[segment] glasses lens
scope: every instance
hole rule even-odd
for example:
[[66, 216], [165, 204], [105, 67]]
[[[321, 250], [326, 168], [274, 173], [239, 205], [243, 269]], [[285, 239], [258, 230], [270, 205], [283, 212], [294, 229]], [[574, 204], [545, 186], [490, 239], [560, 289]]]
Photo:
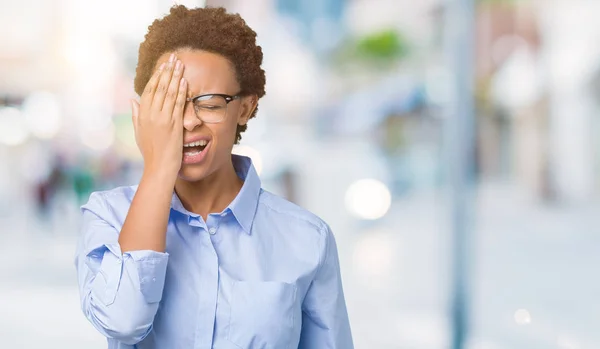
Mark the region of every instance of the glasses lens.
[[194, 105], [195, 110], [198, 117], [203, 121], [209, 123], [214, 123], [222, 121], [225, 117], [226, 114], [227, 104], [226, 100], [222, 96], [208, 95], [207, 96], [203, 96], [195, 100]]

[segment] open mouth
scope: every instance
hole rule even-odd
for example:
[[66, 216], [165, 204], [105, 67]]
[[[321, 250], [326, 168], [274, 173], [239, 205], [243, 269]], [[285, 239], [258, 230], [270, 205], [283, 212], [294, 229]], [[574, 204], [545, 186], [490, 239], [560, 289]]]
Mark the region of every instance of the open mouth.
[[209, 142], [209, 141], [205, 140], [202, 140], [194, 142], [186, 144], [185, 143], [183, 150], [184, 156], [194, 156], [199, 154], [208, 146]]

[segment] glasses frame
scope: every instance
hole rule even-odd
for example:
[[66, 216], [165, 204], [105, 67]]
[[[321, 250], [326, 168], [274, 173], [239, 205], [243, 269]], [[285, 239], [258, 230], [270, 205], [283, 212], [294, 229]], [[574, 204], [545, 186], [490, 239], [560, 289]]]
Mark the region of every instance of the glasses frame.
[[[186, 102], [192, 102], [194, 112], [196, 116], [200, 120], [205, 123], [212, 123], [214, 124], [223, 122], [227, 116], [228, 106], [231, 101], [237, 100], [241, 98], [241, 94], [239, 93], [232, 95], [216, 93], [209, 93], [195, 96], [190, 98], [186, 98]], [[195, 107], [195, 101], [203, 97], [207, 97], [208, 96], [215, 96], [222, 97], [226, 102], [226, 109], [224, 115], [222, 119], [216, 122], [208, 122], [203, 120], [199, 117]]]

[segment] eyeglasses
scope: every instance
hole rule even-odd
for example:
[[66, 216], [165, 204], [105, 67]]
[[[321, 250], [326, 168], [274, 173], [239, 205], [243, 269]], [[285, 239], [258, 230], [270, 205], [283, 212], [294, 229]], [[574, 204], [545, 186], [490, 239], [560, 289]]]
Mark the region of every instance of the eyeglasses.
[[226, 118], [228, 104], [232, 101], [240, 98], [239, 94], [232, 96], [224, 94], [205, 94], [186, 99], [187, 103], [192, 101], [196, 115], [199, 119], [206, 123], [220, 123]]

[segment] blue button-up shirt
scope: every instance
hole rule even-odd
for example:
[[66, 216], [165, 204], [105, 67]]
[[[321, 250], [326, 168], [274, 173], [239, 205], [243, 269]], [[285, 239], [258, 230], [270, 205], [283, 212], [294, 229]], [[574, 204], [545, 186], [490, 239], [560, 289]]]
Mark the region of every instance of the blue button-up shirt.
[[262, 189], [260, 180], [249, 158], [233, 155], [234, 168], [244, 184], [237, 196], [224, 211], [210, 214], [205, 222], [201, 216], [185, 209], [174, 192], [167, 230], [165, 253], [146, 250], [122, 253], [117, 239], [136, 190], [135, 186], [94, 193], [82, 208], [83, 224], [75, 260], [78, 276], [82, 310], [94, 327], [108, 338], [108, 348], [186, 348], [207, 349], [274, 348], [278, 349], [303, 348], [317, 349], [332, 348], [352, 349], [353, 345], [342, 287], [336, 242], [329, 226], [316, 216], [282, 198]]

